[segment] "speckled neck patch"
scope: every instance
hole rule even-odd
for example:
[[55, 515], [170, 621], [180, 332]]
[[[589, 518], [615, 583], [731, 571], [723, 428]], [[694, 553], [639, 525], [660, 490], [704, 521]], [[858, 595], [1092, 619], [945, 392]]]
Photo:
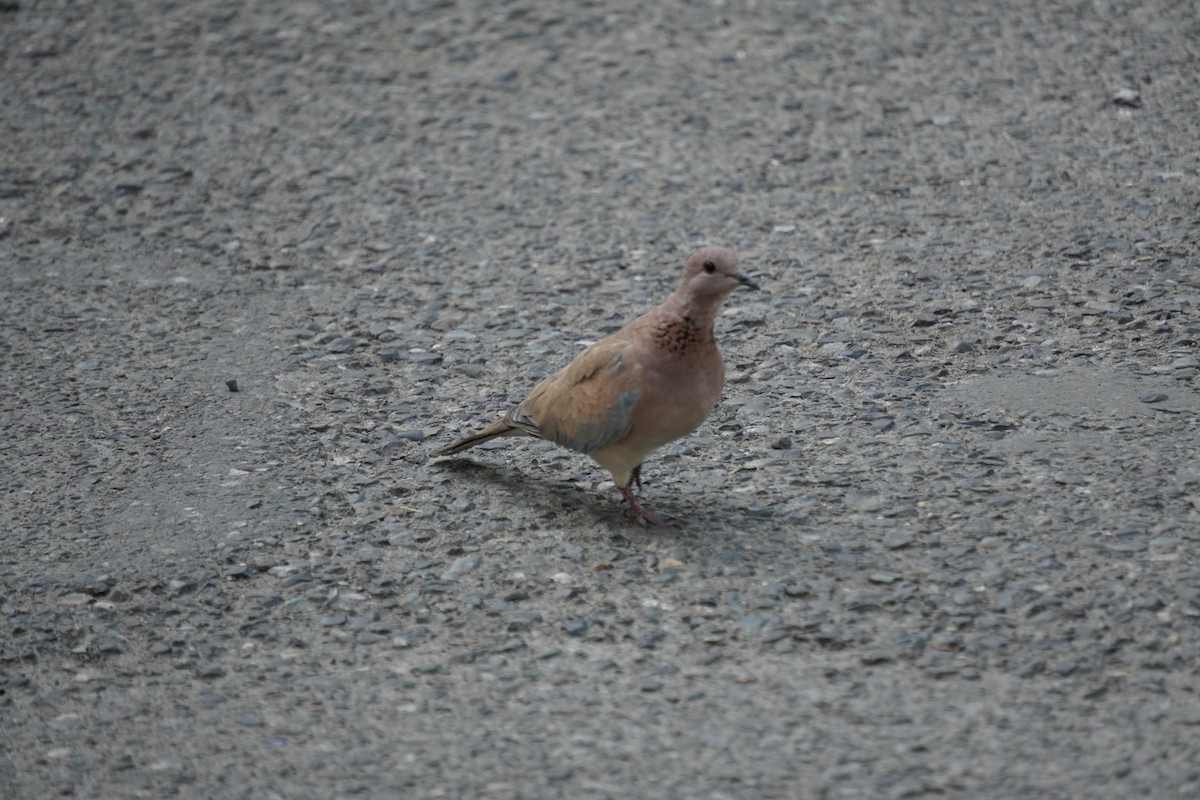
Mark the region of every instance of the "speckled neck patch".
[[659, 323], [654, 332], [654, 338], [661, 348], [670, 354], [682, 357], [697, 346], [710, 342], [713, 338], [713, 332], [711, 327], [707, 328], [698, 325], [689, 317], [669, 319]]

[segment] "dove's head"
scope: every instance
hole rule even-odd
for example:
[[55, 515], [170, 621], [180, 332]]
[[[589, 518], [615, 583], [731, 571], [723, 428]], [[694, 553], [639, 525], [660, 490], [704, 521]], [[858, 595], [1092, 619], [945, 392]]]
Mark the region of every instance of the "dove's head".
[[706, 247], [698, 250], [689, 257], [685, 265], [684, 276], [680, 289], [698, 298], [723, 298], [733, 290], [742, 286], [756, 290], [760, 287], [747, 275], [741, 271], [737, 257], [731, 250], [721, 247]]

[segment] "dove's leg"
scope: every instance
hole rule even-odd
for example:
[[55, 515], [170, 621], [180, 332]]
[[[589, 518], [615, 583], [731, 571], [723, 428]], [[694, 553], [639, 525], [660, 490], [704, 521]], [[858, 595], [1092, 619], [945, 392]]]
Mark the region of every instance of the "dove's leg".
[[629, 502], [631, 506], [635, 520], [640, 520], [645, 522], [650, 525], [658, 526], [662, 526], [666, 524], [664, 519], [642, 507], [640, 503], [629, 486], [618, 487], [622, 494]]

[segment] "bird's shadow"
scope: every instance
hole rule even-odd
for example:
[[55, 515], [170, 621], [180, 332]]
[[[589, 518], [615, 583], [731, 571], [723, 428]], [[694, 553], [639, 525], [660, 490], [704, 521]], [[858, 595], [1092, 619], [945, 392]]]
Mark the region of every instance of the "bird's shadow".
[[[607, 525], [612, 533], [619, 534], [637, 530], [685, 533], [695, 525], [714, 524], [716, 519], [708, 520], [700, 516], [701, 510], [695, 507], [685, 508], [672, 502], [650, 498], [647, 504], [653, 506], [653, 510], [665, 518], [667, 524], [663, 527], [647, 526], [634, 519], [627, 504], [623, 500], [618, 504], [608, 504], [597, 494], [560, 482], [549, 480], [535, 473], [492, 463], [458, 457], [442, 460], [439, 465], [459, 473], [478, 477], [505, 489], [508, 495], [530, 505], [536, 503], [544, 508], [547, 514], [568, 515], [589, 515], [595, 523]], [[620, 498], [614, 487], [611, 493]], [[640, 498], [645, 499], [645, 494], [639, 491]]]

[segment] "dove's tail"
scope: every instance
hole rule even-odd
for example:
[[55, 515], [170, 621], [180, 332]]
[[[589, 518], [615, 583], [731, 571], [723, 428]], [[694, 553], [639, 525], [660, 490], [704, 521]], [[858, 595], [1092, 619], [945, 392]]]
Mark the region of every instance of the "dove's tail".
[[479, 432], [464, 438], [437, 451], [435, 455], [444, 456], [456, 454], [497, 437], [506, 436], [519, 436], [534, 435], [524, 428], [513, 425], [506, 416]]

